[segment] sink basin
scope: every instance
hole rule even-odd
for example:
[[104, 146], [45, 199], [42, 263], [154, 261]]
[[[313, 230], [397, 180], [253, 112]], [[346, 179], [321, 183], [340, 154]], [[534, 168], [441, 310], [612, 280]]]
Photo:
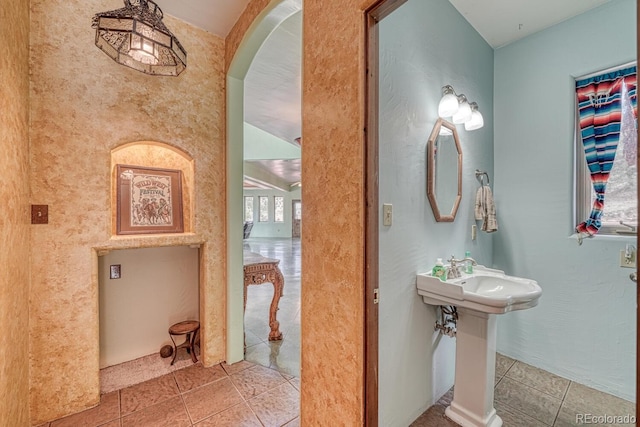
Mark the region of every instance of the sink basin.
[[484, 267], [479, 265], [474, 267], [474, 272], [470, 274], [462, 273], [460, 278], [450, 279], [444, 282], [428, 273], [418, 274], [417, 279], [418, 292], [423, 298], [425, 303], [433, 305], [452, 305], [490, 314], [500, 314], [512, 311], [526, 309], [536, 306], [542, 293], [540, 286], [534, 280], [506, 275], [503, 271]]

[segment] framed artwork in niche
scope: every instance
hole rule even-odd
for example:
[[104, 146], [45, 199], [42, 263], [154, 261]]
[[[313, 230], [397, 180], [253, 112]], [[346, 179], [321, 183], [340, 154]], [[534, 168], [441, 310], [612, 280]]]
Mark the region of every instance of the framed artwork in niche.
[[182, 204], [182, 174], [180, 170], [164, 169], [125, 165], [117, 165], [117, 226], [116, 235], [142, 234], [171, 233], [180, 233], [184, 232]]

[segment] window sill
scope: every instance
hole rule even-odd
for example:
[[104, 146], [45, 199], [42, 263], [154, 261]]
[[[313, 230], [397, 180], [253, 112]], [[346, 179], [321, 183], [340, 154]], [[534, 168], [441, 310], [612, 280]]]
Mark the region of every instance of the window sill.
[[[610, 234], [596, 234], [595, 236], [582, 238], [582, 242], [589, 241], [604, 241], [627, 242], [636, 242], [636, 234], [625, 235], [619, 234], [614, 235]], [[570, 239], [577, 240], [581, 245], [578, 233], [575, 233], [567, 237]]]

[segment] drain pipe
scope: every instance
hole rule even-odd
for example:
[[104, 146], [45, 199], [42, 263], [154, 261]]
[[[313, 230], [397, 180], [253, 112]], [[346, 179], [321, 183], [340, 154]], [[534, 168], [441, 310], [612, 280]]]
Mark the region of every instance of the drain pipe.
[[439, 306], [440, 316], [440, 320], [436, 320], [434, 330], [439, 332], [440, 334], [452, 337], [456, 337], [456, 326], [458, 317], [457, 306]]

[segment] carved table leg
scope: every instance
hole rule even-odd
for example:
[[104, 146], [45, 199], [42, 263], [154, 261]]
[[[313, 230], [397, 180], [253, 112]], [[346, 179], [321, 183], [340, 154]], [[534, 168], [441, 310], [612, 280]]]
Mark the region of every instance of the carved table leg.
[[269, 320], [269, 325], [271, 329], [269, 336], [269, 341], [274, 341], [282, 339], [282, 334], [279, 330], [279, 323], [277, 320], [277, 314], [279, 302], [283, 292], [284, 282], [284, 278], [279, 268], [276, 265], [275, 270], [275, 277], [273, 281], [274, 291], [272, 302], [270, 307]]
[[[279, 330], [279, 323], [277, 320], [277, 313], [279, 302], [283, 292], [284, 282], [284, 278], [278, 266], [279, 260], [270, 260], [268, 261], [249, 264], [245, 264], [244, 269], [244, 308], [246, 311], [247, 295], [247, 289], [249, 285], [261, 285], [265, 283], [272, 283], [274, 288], [274, 293], [270, 307], [269, 318], [270, 333], [269, 334], [269, 341], [282, 340], [282, 334]], [[246, 340], [245, 342], [245, 352], [246, 350]]]

